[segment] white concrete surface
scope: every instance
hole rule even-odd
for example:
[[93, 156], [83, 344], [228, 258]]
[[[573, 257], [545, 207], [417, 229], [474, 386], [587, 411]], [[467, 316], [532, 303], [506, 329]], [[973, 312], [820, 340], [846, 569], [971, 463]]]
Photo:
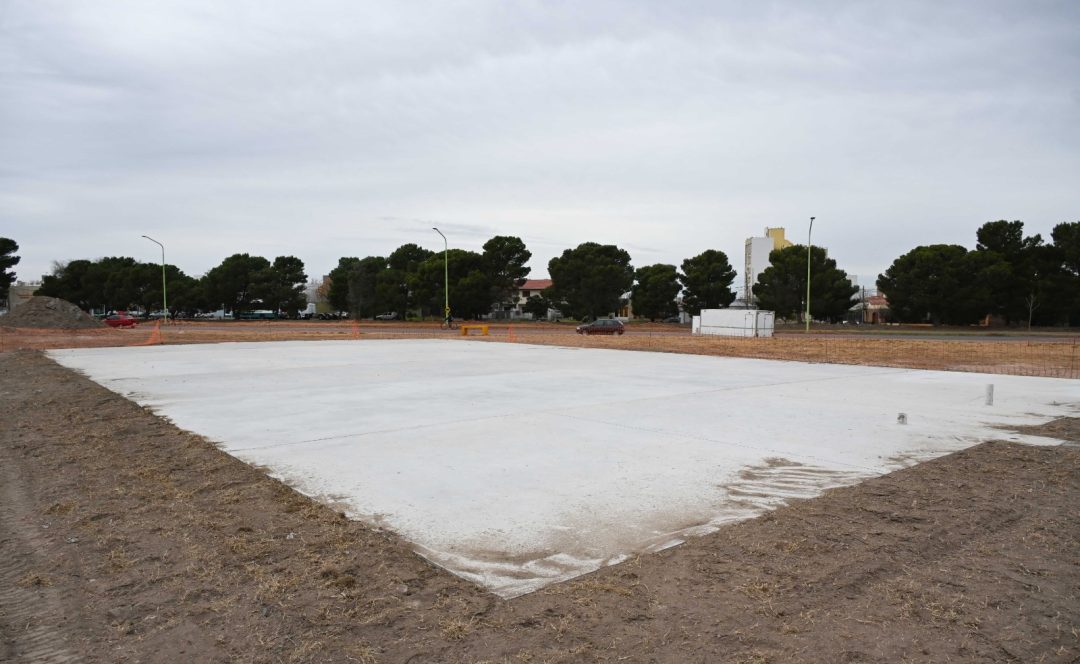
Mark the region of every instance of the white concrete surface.
[[[1078, 411], [1080, 381], [447, 340], [252, 343], [49, 351], [54, 359], [212, 441], [237, 458], [266, 467], [302, 492], [343, 504], [352, 516], [396, 530], [430, 560], [507, 598], [712, 530], [727, 521], [756, 515], [793, 497], [805, 497], [994, 438], [1033, 443], [1060, 442], [1012, 434], [994, 427], [1038, 423]], [[985, 405], [986, 384], [995, 384], [994, 406]]]

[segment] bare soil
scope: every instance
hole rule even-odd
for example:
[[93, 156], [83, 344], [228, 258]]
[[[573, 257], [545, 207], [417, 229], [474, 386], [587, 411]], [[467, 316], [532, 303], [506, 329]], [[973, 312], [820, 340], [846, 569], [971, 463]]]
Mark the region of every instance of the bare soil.
[[[346, 519], [147, 411], [32, 351], [0, 353], [0, 661], [171, 662], [922, 662], [1074, 662], [1080, 660], [1080, 447], [1031, 447], [996, 441], [791, 505], [655, 555], [646, 556], [507, 602], [424, 562], [395, 534]], [[1080, 418], [1052, 422], [1053, 435], [1080, 442]]]
[[348, 321], [171, 322], [140, 325], [134, 329], [38, 329], [3, 327], [4, 318], [0, 318], [0, 352], [22, 349], [205, 343], [244, 341], [404, 339], [435, 338], [475, 341], [510, 342], [752, 358], [994, 373], [1080, 379], [1080, 337], [1047, 335], [1037, 340], [1003, 335], [1000, 340], [968, 339], [883, 338], [870, 333], [860, 336], [844, 336], [785, 334], [770, 338], [693, 337], [686, 327], [659, 324], [635, 323], [623, 337], [575, 335], [573, 325], [525, 323], [487, 325], [490, 336], [460, 336], [458, 330], [440, 330], [437, 323], [380, 323]]

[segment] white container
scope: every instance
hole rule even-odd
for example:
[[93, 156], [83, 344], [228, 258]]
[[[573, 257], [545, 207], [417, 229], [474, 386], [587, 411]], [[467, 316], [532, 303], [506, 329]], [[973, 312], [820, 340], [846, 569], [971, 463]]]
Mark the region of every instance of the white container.
[[775, 312], [769, 311], [746, 309], [703, 309], [699, 317], [695, 317], [692, 334], [741, 337], [772, 337], [774, 329]]

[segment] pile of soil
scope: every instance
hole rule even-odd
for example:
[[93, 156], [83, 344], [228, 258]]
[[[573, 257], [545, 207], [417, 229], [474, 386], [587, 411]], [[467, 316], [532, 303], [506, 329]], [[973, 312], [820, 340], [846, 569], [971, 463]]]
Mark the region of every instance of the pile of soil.
[[62, 299], [42, 296], [34, 296], [14, 310], [0, 317], [0, 325], [17, 328], [78, 329], [105, 327], [101, 323], [75, 305]]

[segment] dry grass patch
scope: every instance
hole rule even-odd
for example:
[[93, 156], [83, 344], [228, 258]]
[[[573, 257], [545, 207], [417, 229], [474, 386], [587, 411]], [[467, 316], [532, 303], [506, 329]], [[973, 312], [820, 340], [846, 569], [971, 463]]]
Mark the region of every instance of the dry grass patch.
[[443, 637], [452, 641], [459, 641], [467, 637], [474, 629], [477, 623], [475, 618], [463, 619], [459, 617], [445, 619], [440, 621], [439, 625]]
[[23, 587], [35, 587], [39, 588], [52, 586], [53, 582], [51, 578], [43, 574], [32, 572], [28, 572], [19, 579], [18, 584]]
[[52, 515], [67, 515], [73, 512], [77, 508], [77, 503], [71, 500], [67, 500], [53, 503], [45, 510], [45, 514]]

